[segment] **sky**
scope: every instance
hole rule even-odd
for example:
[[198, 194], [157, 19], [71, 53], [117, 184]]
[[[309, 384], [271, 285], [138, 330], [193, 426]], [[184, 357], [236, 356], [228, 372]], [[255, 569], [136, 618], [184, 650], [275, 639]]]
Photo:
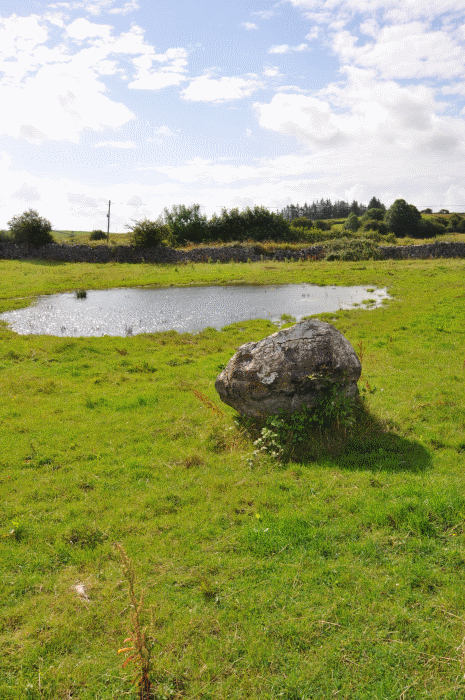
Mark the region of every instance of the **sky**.
[[367, 202], [375, 195], [388, 207], [399, 197], [419, 207], [465, 212], [465, 0], [155, 0], [73, 0], [69, 2], [1, 0], [0, 13], [0, 228], [7, 228], [7, 221], [31, 207], [50, 221], [55, 230], [107, 229], [108, 203], [111, 199], [110, 232], [121, 232], [140, 219], [155, 219], [171, 205], [199, 203], [207, 217], [226, 208], [262, 205], [272, 210], [321, 199]]

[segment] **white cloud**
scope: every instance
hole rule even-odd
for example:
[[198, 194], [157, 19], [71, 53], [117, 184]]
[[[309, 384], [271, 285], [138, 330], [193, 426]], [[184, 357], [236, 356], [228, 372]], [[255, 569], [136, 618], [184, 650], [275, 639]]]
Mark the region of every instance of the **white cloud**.
[[258, 103], [254, 105], [259, 117], [259, 125], [265, 128], [294, 136], [308, 144], [329, 144], [341, 139], [342, 133], [337, 115], [332, 114], [328, 103], [314, 97], [279, 93], [274, 96], [270, 104], [262, 104]]
[[305, 36], [306, 39], [311, 41], [319, 37], [321, 32], [319, 27], [318, 26], [314, 26], [310, 32]]
[[296, 52], [300, 52], [305, 50], [308, 48], [308, 44], [302, 43], [297, 46], [290, 46], [287, 44], [273, 46], [269, 49], [268, 53], [277, 54], [286, 54]]
[[84, 18], [76, 19], [63, 29], [63, 43], [52, 48], [47, 47], [49, 21], [36, 16], [20, 17], [14, 15], [0, 22], [0, 62], [2, 99], [8, 103], [8, 110], [3, 112], [0, 131], [16, 138], [23, 138], [38, 145], [48, 140], [65, 139], [78, 143], [80, 134], [86, 127], [95, 130], [121, 127], [136, 116], [123, 104], [113, 101], [106, 93], [107, 89], [98, 77], [104, 75], [119, 75], [126, 80], [125, 68], [120, 67], [123, 57], [130, 55], [137, 72], [128, 87], [135, 89], [155, 89], [178, 84], [186, 79], [187, 51], [181, 48], [169, 48], [163, 53], [156, 53], [152, 46], [145, 42], [143, 29], [134, 24], [129, 31], [113, 36], [114, 29], [111, 25], [91, 22]]
[[97, 148], [100, 147], [112, 147], [126, 149], [131, 149], [136, 147], [135, 143], [131, 141], [102, 141], [104, 142], [99, 142], [93, 145]]
[[130, 0], [121, 7], [113, 7], [113, 6], [117, 0], [82, 0], [75, 2], [64, 2], [50, 3], [48, 7], [53, 8], [71, 10], [82, 10], [96, 16], [106, 12], [114, 14], [126, 14], [140, 7], [136, 0]]
[[282, 75], [278, 68], [279, 67], [269, 67], [264, 69], [263, 74], [267, 77], [282, 77]]
[[110, 25], [97, 24], [92, 23], [83, 18], [79, 18], [67, 26], [66, 29], [69, 36], [75, 39], [82, 40], [86, 38], [97, 36], [102, 37], [109, 42], [112, 28]]
[[346, 30], [336, 33], [332, 41], [333, 48], [343, 62], [377, 69], [382, 77], [390, 77], [400, 79], [410, 78], [419, 79], [431, 77], [446, 80], [465, 75], [465, 48], [443, 30], [430, 31], [425, 23], [413, 22], [408, 24], [389, 26], [378, 29], [374, 23], [362, 25], [365, 31], [369, 31], [376, 41], [357, 46], [357, 37]]
[[108, 11], [112, 14], [121, 14], [123, 15], [138, 9], [141, 7], [136, 0], [131, 0], [125, 3], [122, 7], [118, 8], [113, 8]]
[[262, 84], [256, 77], [247, 79], [235, 77], [229, 77], [213, 78], [208, 75], [204, 75], [193, 79], [185, 90], [181, 94], [185, 100], [195, 101], [220, 102], [247, 97], [257, 90], [261, 88]]
[[262, 19], [266, 20], [271, 18], [277, 15], [278, 14], [275, 10], [271, 9], [272, 10], [259, 11], [255, 11], [251, 12], [251, 15], [258, 16]]
[[318, 18], [325, 22], [333, 22], [336, 17], [341, 17], [348, 20], [358, 13], [369, 15], [380, 13], [385, 20], [408, 22], [417, 19], [438, 16], [448, 13], [457, 13], [465, 11], [465, 0], [326, 0], [287, 0], [293, 5], [302, 9], [311, 11], [308, 16], [314, 19]]
[[242, 26], [242, 27], [247, 30], [251, 30], [258, 29], [258, 27], [255, 23], [243, 22], [238, 26]]
[[[156, 54], [153, 52], [147, 52], [139, 57], [132, 59], [132, 63], [137, 69], [137, 73], [134, 80], [128, 84], [128, 88], [139, 89], [159, 89], [172, 85], [177, 85], [186, 80], [187, 52], [185, 48], [170, 48], [163, 54]], [[160, 67], [152, 68], [154, 63], [163, 64], [167, 64]]]

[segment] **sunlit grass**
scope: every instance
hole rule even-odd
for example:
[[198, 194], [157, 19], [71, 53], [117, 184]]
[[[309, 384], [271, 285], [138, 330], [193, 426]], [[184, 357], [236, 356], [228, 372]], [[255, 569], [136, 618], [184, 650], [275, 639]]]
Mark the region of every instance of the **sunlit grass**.
[[[387, 288], [393, 300], [379, 308], [319, 315], [343, 332], [363, 359], [360, 387], [367, 410], [383, 428], [346, 439], [339, 452], [282, 464], [264, 455], [251, 466], [252, 438], [234, 424], [234, 411], [218, 401], [213, 380], [240, 344], [265, 337], [277, 328], [266, 320], [234, 324], [222, 331], [208, 329], [198, 334], [157, 333], [131, 337], [69, 338], [18, 335], [0, 326], [0, 565], [2, 582], [0, 688], [1, 700], [109, 699], [131, 697], [132, 671], [117, 653], [132, 630], [126, 583], [114, 543], [121, 543], [134, 563], [146, 606], [154, 605], [155, 637], [153, 684], [156, 698], [275, 698], [325, 700], [332, 697], [368, 700], [464, 697], [465, 600], [463, 595], [465, 495], [462, 478], [465, 465], [465, 318], [464, 260], [428, 260], [349, 263], [278, 263], [177, 265], [98, 265], [0, 261], [2, 311], [23, 305], [39, 294], [117, 286], [275, 283], [358, 284]], [[88, 600], [77, 592], [84, 585]]]

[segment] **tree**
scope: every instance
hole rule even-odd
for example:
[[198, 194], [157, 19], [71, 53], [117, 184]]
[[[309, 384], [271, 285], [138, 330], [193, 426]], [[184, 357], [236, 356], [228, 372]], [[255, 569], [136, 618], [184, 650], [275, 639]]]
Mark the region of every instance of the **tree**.
[[369, 208], [364, 214], [362, 218], [363, 221], [371, 220], [378, 221], [384, 220], [385, 210], [378, 208]]
[[368, 210], [373, 209], [382, 209], [384, 213], [386, 209], [386, 208], [384, 204], [378, 199], [376, 197], [372, 197], [369, 203], [367, 208]]
[[175, 243], [181, 243], [184, 241], [201, 242], [207, 239], [209, 235], [207, 220], [206, 216], [201, 214], [199, 204], [194, 204], [187, 206], [182, 204], [180, 205], [173, 205], [170, 210], [165, 207], [163, 211], [162, 218], [165, 225], [169, 226]]
[[24, 244], [31, 246], [40, 246], [49, 244], [54, 242], [53, 236], [51, 235], [52, 225], [47, 219], [40, 217], [37, 210], [29, 209], [20, 216], [14, 216], [11, 220], [7, 222], [12, 236], [15, 243]]
[[353, 232], [357, 231], [360, 227], [360, 221], [358, 217], [355, 212], [351, 212], [344, 224], [344, 229]]
[[152, 221], [145, 218], [144, 220], [134, 221], [134, 225], [126, 225], [125, 228], [129, 229], [132, 233], [132, 244], [138, 247], [145, 247], [145, 248], [165, 245], [169, 245], [171, 236], [169, 228], [160, 221]]
[[419, 223], [421, 220], [421, 215], [417, 208], [413, 205], [408, 204], [404, 199], [397, 199], [391, 206], [386, 213], [385, 220], [389, 230], [399, 237], [404, 237], [408, 235], [415, 236]]

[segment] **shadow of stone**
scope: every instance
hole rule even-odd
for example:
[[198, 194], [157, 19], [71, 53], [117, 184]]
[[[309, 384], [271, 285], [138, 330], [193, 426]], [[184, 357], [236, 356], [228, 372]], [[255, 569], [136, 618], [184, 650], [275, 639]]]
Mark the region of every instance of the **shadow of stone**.
[[[423, 445], [402, 435], [400, 426], [395, 425], [392, 421], [382, 421], [368, 410], [362, 397], [358, 396], [354, 402], [353, 423], [349, 429], [333, 423], [316, 430], [311, 424], [307, 425], [298, 424], [298, 434], [291, 416], [282, 416], [286, 428], [279, 428], [277, 441], [282, 448], [281, 462], [285, 464], [291, 462], [299, 464], [319, 463], [345, 470], [358, 471], [358, 470], [419, 473], [430, 468], [432, 462], [431, 455]], [[276, 430], [269, 421], [240, 418], [239, 421], [254, 441], [260, 437], [262, 428], [267, 427]]]

